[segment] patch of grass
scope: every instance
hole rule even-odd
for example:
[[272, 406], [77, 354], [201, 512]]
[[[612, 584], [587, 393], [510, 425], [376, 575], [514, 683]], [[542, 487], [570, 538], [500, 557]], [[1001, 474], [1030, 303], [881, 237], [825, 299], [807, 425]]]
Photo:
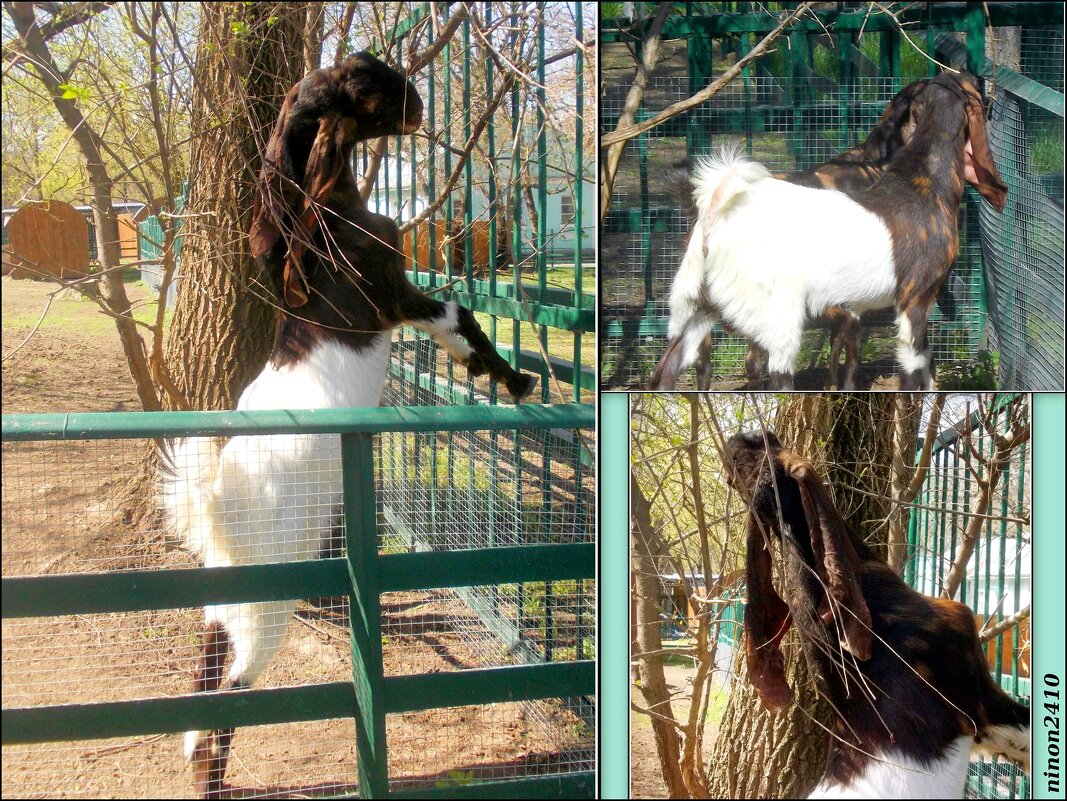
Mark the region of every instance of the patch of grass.
[[1062, 134], [1052, 130], [1040, 130], [1038, 134], [1031, 137], [1029, 155], [1033, 172], [1038, 175], [1061, 172], [1063, 168], [1063, 145]]
[[937, 369], [936, 377], [938, 391], [975, 391], [996, 389], [1000, 354], [994, 351], [983, 350], [978, 352], [977, 359], [959, 361]]
[[[69, 294], [53, 299], [39, 330], [45, 332], [50, 330], [74, 333], [85, 337], [106, 336], [116, 331], [113, 318], [102, 312], [96, 302], [86, 296]], [[155, 320], [157, 301], [152, 291], [138, 280], [130, 281], [127, 277], [124, 281], [128, 287], [132, 296], [133, 315], [138, 321], [151, 324]], [[6, 312], [3, 316], [2, 323], [4, 332], [35, 326], [40, 318], [40, 311], [27, 312]], [[164, 329], [170, 327], [171, 311], [167, 310], [164, 317]]]
[[723, 688], [711, 691], [705, 717], [705, 722], [717, 725], [721, 723], [722, 719], [727, 707], [730, 693]]

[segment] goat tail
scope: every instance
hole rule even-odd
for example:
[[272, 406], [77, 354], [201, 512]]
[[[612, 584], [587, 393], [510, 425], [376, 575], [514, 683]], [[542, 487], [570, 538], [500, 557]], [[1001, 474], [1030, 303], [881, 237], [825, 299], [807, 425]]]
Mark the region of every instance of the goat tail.
[[693, 186], [693, 196], [697, 209], [698, 218], [706, 234], [710, 233], [716, 222], [738, 205], [755, 185], [773, 177], [763, 165], [751, 161], [741, 153], [739, 145], [723, 147], [718, 153], [703, 157], [696, 165], [691, 174], [690, 179]]
[[219, 467], [222, 444], [221, 439], [210, 437], [195, 437], [169, 442], [161, 454], [160, 494], [163, 508], [171, 525], [190, 551], [202, 557], [207, 555], [210, 544], [218, 540], [213, 536], [214, 520], [214, 502], [212, 490]]

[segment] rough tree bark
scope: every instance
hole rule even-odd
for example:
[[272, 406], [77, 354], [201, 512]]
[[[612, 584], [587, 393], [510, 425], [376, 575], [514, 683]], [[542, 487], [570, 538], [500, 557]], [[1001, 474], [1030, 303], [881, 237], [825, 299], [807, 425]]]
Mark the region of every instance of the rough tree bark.
[[249, 252], [246, 235], [253, 203], [254, 177], [259, 169], [259, 156], [287, 89], [304, 75], [304, 31], [308, 16], [306, 3], [225, 3], [203, 4], [195, 69], [191, 172], [183, 228], [181, 279], [165, 353], [176, 383], [195, 409], [230, 409], [241, 391], [261, 369], [271, 348], [274, 312]]
[[[712, 798], [806, 798], [824, 771], [828, 742], [825, 727], [831, 716], [830, 706], [816, 694], [794, 630], [782, 641], [789, 682], [794, 689], [796, 702], [774, 716], [765, 712], [747, 680], [742, 648], [738, 649], [731, 693], [707, 772]], [[783, 444], [812, 460], [832, 490], [835, 502], [847, 521], [884, 550], [886, 527], [877, 524], [887, 516], [893, 441], [893, 398], [888, 395], [804, 395], [793, 395], [782, 407], [774, 427]], [[879, 531], [880, 540], [871, 535]]]
[[[659, 602], [661, 587], [656, 556], [659, 550], [657, 537], [651, 520], [650, 505], [641, 490], [636, 478], [631, 475], [632, 529], [631, 551], [636, 600], [636, 641], [639, 654], [656, 655], [663, 649], [660, 631]], [[661, 661], [655, 658], [639, 657], [640, 688], [645, 707], [651, 713], [650, 718], [665, 784], [670, 798], [689, 798], [679, 763], [682, 747], [678, 723], [671, 712], [670, 697], [665, 681]]]

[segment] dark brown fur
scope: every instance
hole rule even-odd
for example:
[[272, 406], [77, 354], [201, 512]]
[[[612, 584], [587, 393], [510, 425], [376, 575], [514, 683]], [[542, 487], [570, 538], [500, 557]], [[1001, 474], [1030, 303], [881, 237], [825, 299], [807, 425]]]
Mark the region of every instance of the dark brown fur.
[[[976, 78], [966, 73], [943, 73], [928, 83], [926, 90], [913, 102], [912, 113], [915, 129], [910, 141], [894, 155], [883, 177], [867, 191], [853, 196], [854, 200], [883, 219], [892, 236], [898, 288], [896, 302], [897, 311], [910, 321], [915, 351], [919, 354], [928, 349], [926, 330], [928, 315], [958, 254], [957, 212], [963, 193], [966, 144], [970, 141], [976, 177], [975, 188], [999, 211], [1003, 211], [1007, 188], [998, 176], [987, 142], [981, 96]], [[901, 373], [901, 391], [921, 388], [922, 375]]]
[[[768, 710], [777, 711], [792, 701], [779, 644], [790, 624], [797, 625], [808, 666], [835, 708], [826, 777], [843, 784], [863, 770], [870, 757], [891, 747], [922, 764], [929, 764], [961, 736], [981, 737], [991, 725], [1027, 725], [1030, 711], [1003, 692], [990, 677], [980, 643], [975, 615], [965, 605], [951, 600], [927, 597], [912, 589], [845, 524], [810, 462], [782, 447], [773, 432], [733, 436], [727, 444], [723, 460], [728, 483], [739, 491], [750, 507], [746, 567], [748, 595], [745, 611], [746, 648], [749, 678]], [[772, 561], [779, 566], [783, 596], [779, 596], [771, 579]], [[771, 559], [775, 547], [781, 552], [780, 560]]]
[[[353, 148], [359, 140], [412, 131], [421, 124], [422, 102], [411, 82], [366, 53], [347, 58], [339, 67], [316, 70], [289, 91], [267, 149], [249, 237], [253, 253], [261, 262], [281, 300], [272, 361], [278, 367], [302, 359], [319, 340], [336, 339], [358, 350], [382, 332], [406, 322], [437, 321], [446, 315], [446, 305], [422, 293], [407, 280], [398, 227], [391, 218], [368, 211], [361, 198], [350, 166]], [[458, 331], [474, 350], [466, 365], [471, 375], [485, 374], [505, 384], [515, 401], [531, 393], [537, 378], [516, 371], [497, 352], [468, 310], [460, 309]]]

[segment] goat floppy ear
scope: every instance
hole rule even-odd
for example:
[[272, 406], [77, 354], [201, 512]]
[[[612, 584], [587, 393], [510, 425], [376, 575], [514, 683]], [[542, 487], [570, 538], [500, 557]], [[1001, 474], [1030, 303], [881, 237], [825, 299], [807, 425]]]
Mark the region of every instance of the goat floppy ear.
[[968, 180], [982, 194], [998, 212], [1003, 211], [1006, 201], [1007, 188], [997, 172], [987, 138], [984, 110], [981, 100], [970, 93], [966, 93], [964, 102], [967, 119], [969, 156], [976, 180]]
[[824, 624], [833, 625], [836, 617], [842, 637], [841, 645], [858, 658], [865, 660], [870, 658], [872, 642], [870, 613], [860, 586], [860, 561], [843, 520], [828, 496], [819, 477], [810, 462], [794, 454], [782, 450], [777, 457], [785, 472], [796, 482], [801, 498], [817, 569], [826, 585], [827, 595], [820, 604], [819, 613]]
[[327, 202], [341, 174], [347, 167], [347, 147], [354, 133], [355, 122], [336, 112], [330, 112], [320, 119], [319, 129], [310, 151], [305, 171], [305, 196], [302, 209], [292, 238], [283, 274], [283, 295], [287, 304], [295, 308], [308, 303], [307, 280], [302, 267], [303, 256], [319, 223], [319, 207]]
[[747, 528], [746, 569], [747, 598], [744, 610], [744, 626], [746, 634], [746, 660], [749, 682], [755, 687], [765, 709], [773, 713], [789, 704], [792, 699], [792, 692], [786, 681], [784, 658], [779, 644], [790, 625], [789, 608], [774, 589], [772, 582], [772, 564], [769, 538], [765, 534], [755, 513], [750, 511]]
[[283, 200], [279, 195], [276, 175], [281, 164], [284, 135], [291, 111], [300, 90], [300, 84], [296, 83], [287, 93], [273, 131], [264, 152], [258, 183], [255, 194], [252, 220], [249, 232], [250, 249], [253, 257], [258, 258], [267, 253], [275, 244], [281, 235], [278, 225], [285, 212]]

